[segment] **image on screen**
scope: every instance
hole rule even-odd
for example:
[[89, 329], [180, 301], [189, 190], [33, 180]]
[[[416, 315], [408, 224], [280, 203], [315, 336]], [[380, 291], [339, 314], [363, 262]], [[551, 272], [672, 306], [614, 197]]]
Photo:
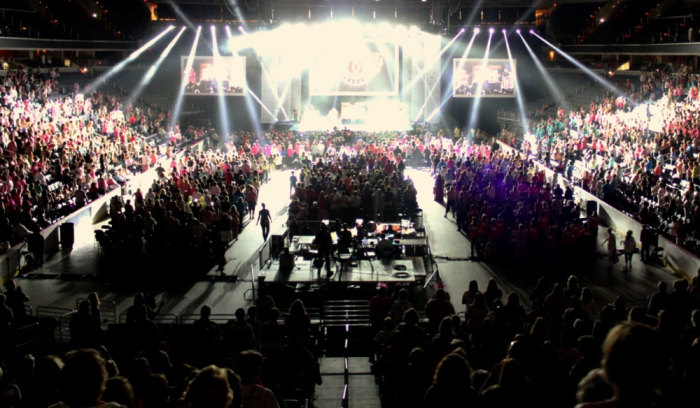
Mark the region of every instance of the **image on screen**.
[[453, 91], [453, 97], [458, 97], [469, 98], [476, 97], [480, 93], [482, 97], [515, 97], [515, 88], [516, 62], [514, 59], [512, 66], [508, 59], [488, 59], [484, 65], [483, 59], [475, 59], [453, 58], [453, 75], [452, 79]]
[[186, 63], [187, 57], [181, 56], [181, 71], [183, 76], [183, 80], [186, 81], [185, 92], [186, 95], [218, 95], [220, 87], [224, 95], [239, 96], [245, 94], [246, 86], [246, 61], [245, 57], [237, 56], [224, 56], [216, 58], [212, 57], [195, 57], [191, 68], [187, 69]]
[[309, 94], [314, 95], [358, 95], [387, 96], [398, 95], [398, 44], [393, 42], [375, 41], [369, 41], [364, 42], [360, 41], [350, 44], [339, 45], [318, 52], [319, 57], [314, 61], [309, 70]]

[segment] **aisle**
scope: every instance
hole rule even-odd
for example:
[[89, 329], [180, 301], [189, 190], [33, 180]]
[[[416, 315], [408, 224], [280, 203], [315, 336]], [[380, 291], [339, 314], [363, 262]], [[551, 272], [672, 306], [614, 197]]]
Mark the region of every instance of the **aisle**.
[[[21, 277], [16, 280], [30, 298], [32, 307], [45, 306], [68, 308], [76, 308], [76, 299], [85, 297], [93, 291], [98, 293], [104, 304], [114, 303], [119, 314], [131, 305], [133, 294], [144, 289], [136, 281], [115, 282], [107, 282], [97, 276], [99, 262], [100, 250], [94, 239], [93, 230], [100, 227], [87, 222], [80, 222], [80, 226], [76, 228], [76, 241], [72, 251], [60, 251], [47, 258], [47, 262], [30, 276]], [[227, 263], [225, 269], [225, 274], [230, 275], [236, 274], [239, 279], [235, 282], [219, 279], [203, 279], [182, 290], [153, 290], [157, 302], [164, 301], [163, 314], [185, 314], [198, 313], [202, 305], [210, 305], [215, 313], [233, 313], [237, 307], [247, 307], [249, 295], [245, 293], [250, 289], [249, 269], [245, 266], [257, 260], [257, 253], [263, 241], [260, 227], [255, 225], [255, 220], [246, 219], [247, 226], [226, 252]], [[273, 217], [271, 233], [279, 232], [286, 222], [289, 199], [288, 195], [289, 171], [273, 172], [268, 183], [262, 186], [259, 196], [259, 204], [265, 202]], [[219, 274], [212, 268], [208, 277]]]
[[[471, 280], [476, 280], [481, 291], [485, 290], [489, 280], [494, 277], [505, 297], [511, 292], [517, 292], [526, 308], [530, 306], [529, 299], [532, 288], [535, 284], [538, 276], [534, 273], [527, 277], [518, 265], [505, 262], [494, 264], [469, 260], [470, 250], [469, 240], [456, 230], [456, 225], [451, 215], [444, 217], [445, 207], [434, 201], [432, 195], [433, 179], [427, 170], [407, 169], [406, 173], [414, 182], [418, 191], [418, 204], [423, 210], [423, 217], [433, 255], [436, 260], [444, 286], [451, 295], [451, 300], [456, 311], [463, 312], [466, 307], [460, 303], [462, 295]], [[599, 257], [595, 260], [593, 267], [578, 275], [581, 284], [590, 288], [599, 307], [611, 302], [619, 294], [623, 296], [629, 305], [646, 304], [647, 297], [655, 291], [657, 283], [662, 280], [670, 285], [677, 278], [669, 269], [643, 264], [638, 256], [634, 258], [632, 271], [626, 274], [622, 274], [622, 262], [615, 267], [611, 274], [607, 269], [607, 261], [603, 254], [602, 242], [605, 238], [605, 228], [600, 228], [598, 240]], [[571, 272], [571, 265], [562, 265], [558, 278], [563, 282]]]

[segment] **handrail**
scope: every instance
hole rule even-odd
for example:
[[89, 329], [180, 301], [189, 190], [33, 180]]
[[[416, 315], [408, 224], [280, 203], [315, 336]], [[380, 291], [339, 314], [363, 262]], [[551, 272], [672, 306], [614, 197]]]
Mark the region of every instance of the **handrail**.
[[[178, 315], [173, 313], [168, 314], [158, 313], [152, 320], [158, 323], [173, 324], [177, 324], [181, 321]], [[119, 315], [119, 319], [114, 321], [115, 324], [126, 324], [126, 313], [124, 312]]]
[[341, 408], [348, 408], [349, 404], [349, 352], [350, 326], [349, 317], [346, 313], [345, 320], [345, 327], [344, 334], [345, 332], [344, 346], [344, 369], [343, 373], [344, 379], [344, 388], [341, 403]]
[[427, 287], [434, 277], [439, 281], [441, 280], [439, 273], [439, 269], [437, 266], [433, 271], [433, 266], [436, 262], [433, 256], [431, 246], [429, 239], [426, 239], [427, 245], [426, 245], [428, 252], [428, 256], [429, 264], [431, 272], [430, 276], [427, 278], [423, 285], [423, 289], [427, 288]]
[[[100, 309], [101, 313], [104, 312], [110, 312], [108, 313], [103, 313], [103, 317], [106, 315], [111, 315], [111, 321], [108, 319], [104, 319], [107, 323], [118, 323], [117, 309], [116, 302], [112, 300], [108, 301], [100, 301], [102, 307]], [[87, 300], [87, 298], [78, 297], [76, 300], [75, 310], [79, 309], [79, 305], [83, 300]], [[100, 322], [101, 325], [104, 322]]]
[[[58, 329], [59, 343], [64, 343], [64, 332], [66, 332], [66, 328], [63, 326], [67, 323], [65, 319], [68, 319], [77, 312], [76, 310], [67, 308], [46, 306], [38, 306], [36, 316], [40, 318], [41, 317], [47, 317], [56, 319], [58, 322], [56, 329]], [[67, 333], [68, 341], [70, 333], [68, 329]]]

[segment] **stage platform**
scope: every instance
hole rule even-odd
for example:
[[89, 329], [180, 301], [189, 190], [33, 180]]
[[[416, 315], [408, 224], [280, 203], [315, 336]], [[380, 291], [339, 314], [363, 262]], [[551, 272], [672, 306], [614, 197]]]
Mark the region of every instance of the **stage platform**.
[[279, 267], [279, 260], [271, 260], [258, 274], [258, 284], [266, 285], [285, 284], [304, 284], [320, 282], [343, 284], [367, 284], [375, 286], [379, 283], [401, 283], [412, 284], [417, 283], [422, 285], [426, 277], [425, 259], [421, 257], [413, 257], [405, 259], [383, 260], [369, 260], [351, 261], [340, 271], [341, 265], [339, 260], [331, 269], [333, 275], [327, 280], [325, 268], [321, 268], [321, 279], [318, 279], [318, 268], [313, 267], [313, 260], [305, 260], [301, 257], [297, 257], [294, 269], [290, 273], [280, 272]]

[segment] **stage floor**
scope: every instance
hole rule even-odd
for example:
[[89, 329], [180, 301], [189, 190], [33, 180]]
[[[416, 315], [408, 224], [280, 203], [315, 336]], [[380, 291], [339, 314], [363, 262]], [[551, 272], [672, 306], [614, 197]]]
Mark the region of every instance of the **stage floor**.
[[424, 259], [420, 257], [388, 261], [380, 260], [365, 260], [355, 261], [356, 266], [349, 265], [340, 272], [340, 263], [331, 268], [333, 274], [330, 279], [326, 279], [326, 270], [322, 267], [320, 273], [321, 279], [318, 278], [319, 274], [318, 268], [314, 268], [311, 260], [304, 260], [297, 256], [294, 269], [289, 274], [279, 271], [279, 261], [274, 260], [259, 273], [258, 278], [264, 278], [265, 285], [280, 283], [310, 283], [320, 281], [357, 284], [365, 283], [369, 284], [386, 283], [422, 283], [426, 276]]

